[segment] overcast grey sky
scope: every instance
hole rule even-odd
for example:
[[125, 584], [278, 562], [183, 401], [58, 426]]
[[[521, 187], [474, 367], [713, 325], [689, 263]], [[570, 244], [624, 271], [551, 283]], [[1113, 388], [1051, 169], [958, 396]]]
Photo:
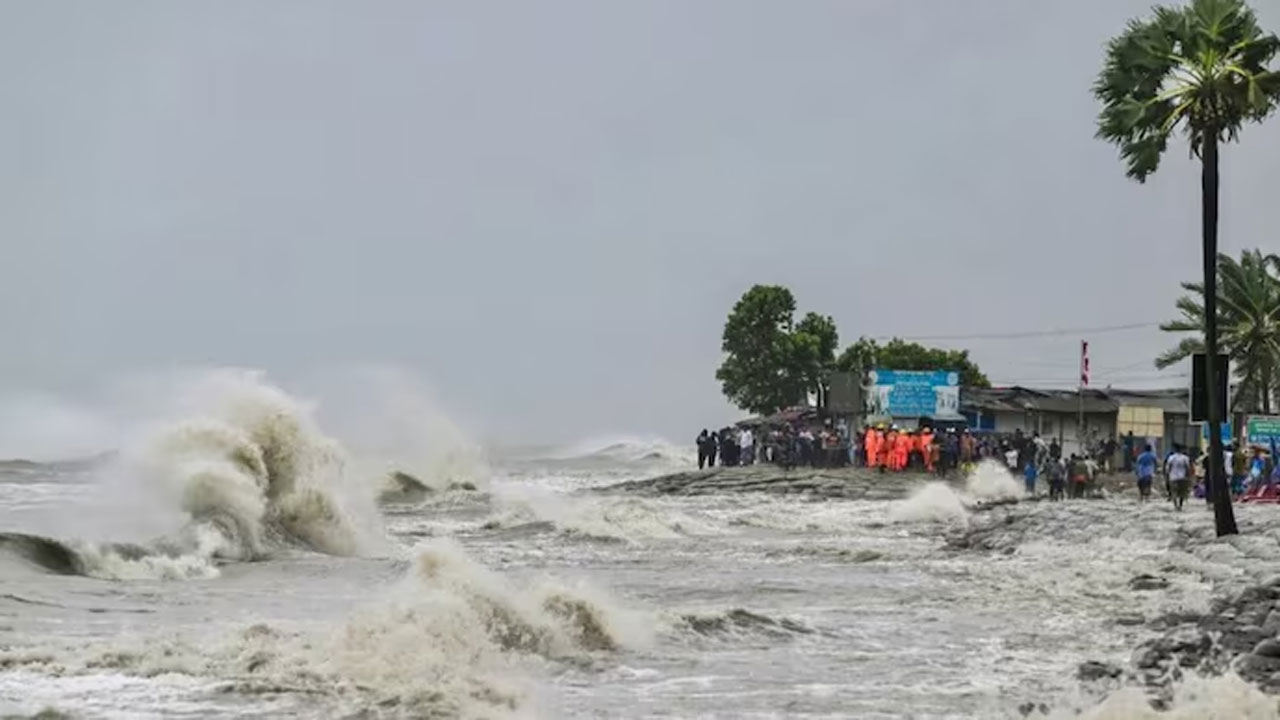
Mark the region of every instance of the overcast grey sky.
[[[1169, 318], [1178, 280], [1198, 275], [1198, 171], [1179, 146], [1147, 186], [1127, 181], [1113, 148], [1092, 138], [1097, 106], [1089, 92], [1106, 41], [1151, 0], [784, 0], [458, 2], [73, 2], [0, 0], [0, 338], [0, 396], [42, 391], [71, 397], [120, 373], [200, 363], [261, 367], [284, 383], [317, 368], [373, 363], [404, 365], [428, 380], [451, 413], [482, 436], [554, 441], [607, 431], [653, 432], [679, 438], [733, 415], [713, 378], [724, 315], [753, 282], [792, 286], [802, 309], [834, 314], [846, 343], [861, 335], [947, 335], [1153, 322]], [[1279, 249], [1280, 117], [1225, 150], [1222, 247]], [[1080, 336], [1017, 341], [960, 342], [998, 382], [1071, 382]], [[1145, 361], [1171, 341], [1148, 329], [1090, 336], [1099, 383], [1165, 385]], [[1264, 24], [1280, 31], [1280, 0], [1257, 1]]]

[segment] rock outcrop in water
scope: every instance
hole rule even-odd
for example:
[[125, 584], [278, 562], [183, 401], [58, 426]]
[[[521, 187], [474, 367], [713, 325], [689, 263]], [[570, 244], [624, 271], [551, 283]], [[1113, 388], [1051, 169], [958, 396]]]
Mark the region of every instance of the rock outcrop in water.
[[627, 482], [603, 488], [603, 492], [622, 492], [639, 494], [692, 496], [744, 492], [764, 492], [773, 494], [868, 500], [895, 500], [905, 497], [912, 489], [929, 480], [936, 480], [935, 476], [908, 473], [886, 474], [863, 468], [818, 469], [800, 468], [788, 470], [772, 465], [754, 465], [745, 467], [732, 467], [685, 471], [643, 480]]
[[1163, 635], [1138, 646], [1131, 657], [1135, 672], [1149, 685], [1162, 686], [1189, 670], [1204, 674], [1219, 674], [1231, 670], [1269, 694], [1280, 694], [1280, 576], [1259, 585], [1250, 587], [1234, 596], [1216, 601], [1208, 613], [1170, 615], [1157, 619], [1152, 625], [1165, 628]]

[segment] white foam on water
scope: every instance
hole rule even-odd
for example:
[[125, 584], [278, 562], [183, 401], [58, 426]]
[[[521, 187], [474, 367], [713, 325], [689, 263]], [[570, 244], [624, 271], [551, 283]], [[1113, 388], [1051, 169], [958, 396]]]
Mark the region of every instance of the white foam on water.
[[691, 536], [724, 534], [725, 530], [715, 519], [690, 511], [687, 505], [655, 499], [624, 495], [594, 496], [570, 496], [535, 487], [509, 484], [495, 487], [495, 499], [503, 509], [485, 522], [490, 527], [512, 527], [530, 522], [549, 521], [562, 533], [588, 538], [618, 540], [635, 543], [657, 539], [674, 539]]
[[1234, 674], [1209, 678], [1189, 676], [1174, 686], [1174, 697], [1167, 710], [1155, 710], [1150, 703], [1150, 698], [1142, 689], [1129, 687], [1116, 690], [1096, 705], [1055, 710], [1046, 716], [1038, 714], [1031, 717], [1046, 717], [1052, 720], [1280, 720], [1280, 702], [1276, 697], [1266, 695]]
[[549, 662], [579, 663], [594, 656], [651, 647], [655, 623], [653, 615], [624, 608], [603, 591], [585, 584], [544, 577], [519, 585], [473, 561], [458, 544], [444, 538], [418, 545], [406, 574], [334, 628], [283, 624], [259, 624], [236, 630], [212, 629], [198, 635], [129, 634], [110, 640], [0, 652], [0, 663], [9, 668], [41, 671], [58, 676], [115, 674], [151, 678], [172, 674], [230, 681], [235, 692], [294, 692], [320, 697], [338, 715], [376, 708], [394, 708], [394, 716], [518, 717], [541, 714], [539, 675]]
[[916, 522], [940, 522], [965, 523], [970, 516], [970, 507], [977, 503], [998, 500], [1016, 500], [1023, 495], [1024, 489], [1002, 464], [987, 459], [981, 463], [966, 477], [964, 491], [958, 491], [948, 483], [940, 481], [926, 483], [905, 499], [894, 503], [889, 513], [889, 519], [893, 522], [905, 523]]
[[1004, 465], [991, 460], [984, 460], [966, 477], [965, 492], [970, 498], [981, 500], [996, 500], [1015, 499], [1024, 495], [1024, 486], [1018, 482]]
[[326, 374], [315, 383], [323, 387], [316, 415], [328, 431], [341, 440], [353, 459], [353, 468], [360, 477], [384, 480], [393, 472], [407, 473], [431, 490], [443, 491], [455, 486], [465, 485], [481, 490], [486, 489], [492, 474], [485, 451], [442, 409], [436, 395], [423, 380], [405, 369], [391, 366], [366, 366]]
[[969, 514], [964, 502], [959, 494], [945, 482], [936, 481], [927, 483], [914, 492], [908, 498], [894, 503], [889, 510], [889, 519], [893, 522], [966, 522]]

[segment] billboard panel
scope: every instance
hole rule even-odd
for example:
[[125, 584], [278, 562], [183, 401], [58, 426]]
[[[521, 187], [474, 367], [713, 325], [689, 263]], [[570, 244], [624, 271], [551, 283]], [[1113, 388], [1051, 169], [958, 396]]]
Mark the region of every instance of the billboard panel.
[[919, 417], [927, 416], [941, 418], [959, 419], [959, 374], [955, 371], [902, 371], [886, 369], [878, 369], [869, 373], [870, 388], [866, 398], [866, 413], [870, 416]]
[[1274, 416], [1249, 416], [1246, 422], [1247, 440], [1250, 445], [1256, 445], [1269, 448], [1273, 442], [1280, 446], [1280, 417]]

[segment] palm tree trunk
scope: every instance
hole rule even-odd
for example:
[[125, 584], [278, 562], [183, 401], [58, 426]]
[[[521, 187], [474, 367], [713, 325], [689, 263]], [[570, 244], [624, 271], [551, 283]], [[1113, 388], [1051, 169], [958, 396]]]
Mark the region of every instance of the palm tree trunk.
[[1205, 131], [1202, 150], [1202, 223], [1205, 302], [1206, 387], [1207, 393], [1207, 427], [1210, 445], [1207, 479], [1214, 507], [1216, 533], [1219, 537], [1238, 533], [1223, 467], [1223, 448], [1220, 429], [1223, 409], [1218, 402], [1218, 372], [1225, 372], [1227, 368], [1217, 368], [1218, 348], [1217, 325], [1217, 236], [1219, 181], [1218, 134], [1216, 129], [1210, 128]]
[[1264, 415], [1271, 415], [1271, 368], [1269, 362], [1265, 360], [1262, 364], [1261, 370], [1262, 382], [1261, 380], [1262, 410]]

